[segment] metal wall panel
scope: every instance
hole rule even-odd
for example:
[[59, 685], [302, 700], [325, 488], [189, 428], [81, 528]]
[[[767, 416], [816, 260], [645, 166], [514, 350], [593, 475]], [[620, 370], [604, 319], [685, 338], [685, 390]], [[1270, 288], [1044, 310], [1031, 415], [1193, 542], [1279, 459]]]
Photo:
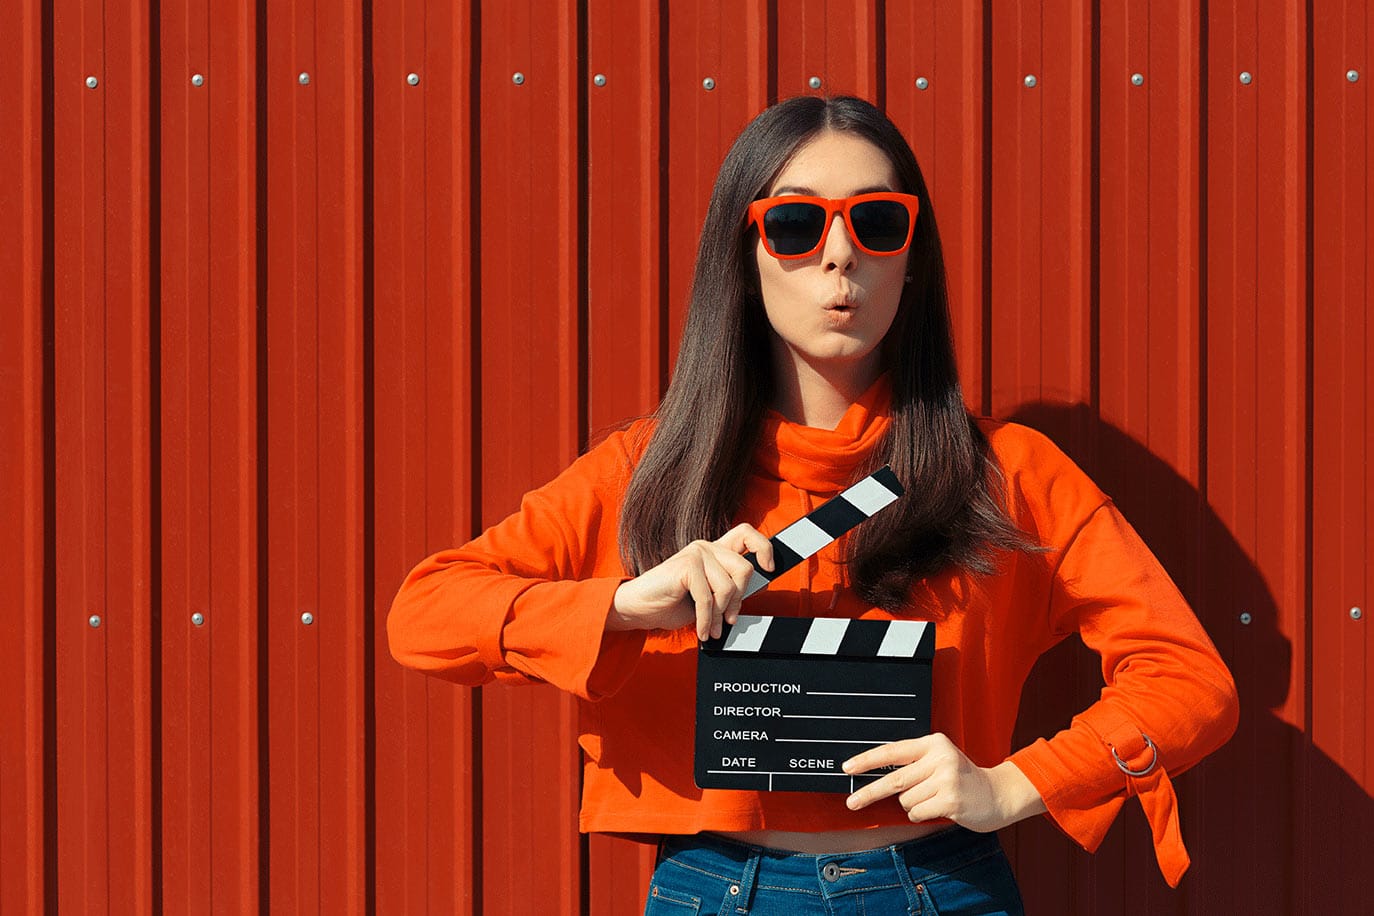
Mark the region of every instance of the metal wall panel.
[[990, 370], [990, 352], [985, 343], [986, 313], [990, 304], [986, 257], [989, 203], [987, 138], [990, 125], [984, 98], [987, 82], [987, 32], [982, 8], [977, 4], [888, 5], [883, 33], [886, 51], [885, 109], [912, 143], [934, 204], [945, 262], [961, 380], [967, 401], [983, 414], [991, 410], [986, 383]]
[[242, 93], [255, 71], [255, 21], [247, 11], [198, 4], [164, 5], [160, 11], [159, 143], [160, 256], [157, 340], [159, 410], [160, 649], [161, 899], [165, 908], [186, 911], [252, 909], [259, 901], [259, 562], [257, 332], [255, 98]]
[[1368, 855], [1374, 834], [1374, 728], [1374, 632], [1370, 628], [1374, 599], [1374, 465], [1369, 459], [1374, 441], [1374, 187], [1371, 177], [1374, 143], [1374, 108], [1369, 87], [1374, 75], [1374, 13], [1366, 2], [1320, 4], [1312, 18], [1310, 181], [1311, 234], [1310, 371], [1309, 378], [1311, 472], [1309, 546], [1310, 591], [1304, 614], [1294, 621], [1307, 638], [1305, 677], [1293, 686], [1309, 713], [1298, 739], [1300, 757], [1296, 797], [1303, 815], [1297, 846], [1299, 883], [1295, 904], [1308, 912], [1355, 910], [1367, 905], [1374, 883], [1355, 858]]
[[[1369, 677], [1374, 471], [1370, 471], [1371, 315], [1371, 15], [1365, 2], [1106, 5], [1067, 0], [912, 5], [863, 0], [699, 2], [341, 0], [242, 5], [196, 0], [24, 0], [0, 44], [1, 168], [18, 179], [0, 193], [0, 436], [0, 586], [10, 608], [0, 658], [0, 909], [348, 912], [639, 912], [653, 847], [575, 831], [580, 770], [575, 704], [547, 688], [469, 690], [400, 670], [387, 652], [384, 615], [403, 574], [423, 555], [475, 535], [621, 421], [652, 409], [669, 376], [685, 314], [698, 235], [718, 163], [739, 129], [772, 98], [853, 91], [883, 104], [917, 149], [939, 216], [965, 391], [972, 406], [1045, 429], [1115, 498], [1189, 597], [1238, 678], [1244, 718], [1232, 743], [1177, 782], [1194, 867], [1177, 892], [1159, 879], [1144, 818], [1130, 805], [1095, 857], [1083, 855], [1041, 818], [1004, 832], [1031, 912], [1346, 912], [1364, 905], [1374, 816]], [[1100, 676], [1092, 654], [1067, 643], [1043, 658], [1027, 684], [1017, 740], [1053, 731], [1095, 696]]]
[[[480, 466], [480, 524], [490, 526], [517, 508], [521, 495], [537, 483], [550, 480], [578, 454], [586, 408], [581, 360], [586, 324], [581, 239], [583, 212], [580, 178], [585, 65], [578, 52], [581, 22], [578, 5], [567, 0], [488, 1], [481, 4], [481, 162], [500, 165], [481, 169], [480, 274], [480, 441], [473, 456]], [[576, 707], [571, 698], [539, 685], [528, 689], [482, 691], [480, 909], [490, 913], [551, 911], [552, 901], [528, 894], [530, 888], [560, 888], [556, 912], [577, 913], [584, 893], [581, 842], [575, 829], [580, 773]], [[531, 836], [545, 837], [540, 856], [529, 856]]]
[[367, 809], [366, 669], [371, 601], [365, 590], [364, 468], [363, 127], [362, 6], [354, 3], [317, 4], [300, 0], [272, 9], [279, 18], [267, 23], [265, 56], [266, 140], [266, 289], [266, 410], [267, 616], [266, 725], [269, 899], [274, 910], [339, 913], [362, 911], [370, 868], [368, 857], [370, 815]]
[[[474, 274], [480, 262], [474, 241], [474, 151], [473, 10], [470, 5], [407, 2], [374, 7], [371, 57], [372, 227], [372, 416], [375, 433], [373, 495], [375, 563], [371, 594], [374, 608], [384, 611], [415, 559], [473, 535]], [[378, 913], [473, 913], [479, 896], [474, 876], [475, 833], [481, 827], [474, 805], [474, 692], [403, 670], [391, 660], [385, 633], [385, 613], [374, 613], [371, 663], [375, 680], [375, 768], [369, 775], [375, 810], [375, 897]]]
[[113, 899], [146, 910], [153, 900], [155, 803], [152, 739], [157, 718], [152, 659], [153, 640], [150, 335], [151, 291], [149, 7], [135, 2], [107, 12], [100, 3], [72, 0], [53, 4], [54, 156], [53, 170], [54, 270], [55, 478], [56, 682], [53, 696], [58, 905], [78, 911], [103, 912]]
[[42, 909], [53, 857], [47, 840], [53, 788], [45, 750], [50, 722], [51, 626], [50, 463], [50, 310], [46, 307], [51, 295], [49, 260], [51, 134], [49, 128], [47, 19], [38, 0], [17, 4], [10, 26], [0, 34], [0, 105], [16, 134], [0, 143], [0, 173], [10, 177], [0, 195], [0, 302], [4, 302], [0, 349], [0, 518], [8, 521], [0, 531], [0, 602], [7, 622], [0, 640], [0, 912], [32, 912]]
[[[666, 313], [661, 259], [667, 214], [662, 141], [660, 11], [650, 3], [629, 8], [608, 0], [590, 0], [587, 20], [600, 26], [586, 31], [586, 106], [585, 205], [586, 321], [585, 367], [588, 440], [597, 441], [624, 419], [649, 413], [658, 402], [666, 373], [663, 323]], [[591, 836], [587, 844], [587, 907], [594, 913], [633, 913], [653, 864], [653, 847], [607, 836]]]

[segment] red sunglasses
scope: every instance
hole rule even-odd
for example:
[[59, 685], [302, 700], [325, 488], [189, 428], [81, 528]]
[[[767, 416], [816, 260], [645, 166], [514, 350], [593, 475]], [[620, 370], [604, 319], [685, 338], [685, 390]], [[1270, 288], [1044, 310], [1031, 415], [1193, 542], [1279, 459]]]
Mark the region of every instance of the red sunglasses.
[[767, 252], [777, 259], [797, 259], [811, 257], [823, 247], [836, 213], [842, 214], [850, 235], [859, 249], [871, 255], [886, 256], [902, 253], [909, 247], [919, 210], [919, 197], [897, 192], [874, 192], [838, 199], [791, 195], [761, 199], [749, 204], [747, 225], [756, 225]]

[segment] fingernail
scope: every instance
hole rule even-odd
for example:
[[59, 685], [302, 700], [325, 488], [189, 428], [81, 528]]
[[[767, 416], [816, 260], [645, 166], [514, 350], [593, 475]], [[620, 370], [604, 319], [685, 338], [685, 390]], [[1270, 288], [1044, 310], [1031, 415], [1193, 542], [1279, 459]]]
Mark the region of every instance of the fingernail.
[[858, 801], [856, 797], [851, 795], [846, 800], [846, 806], [851, 810], [856, 808]]

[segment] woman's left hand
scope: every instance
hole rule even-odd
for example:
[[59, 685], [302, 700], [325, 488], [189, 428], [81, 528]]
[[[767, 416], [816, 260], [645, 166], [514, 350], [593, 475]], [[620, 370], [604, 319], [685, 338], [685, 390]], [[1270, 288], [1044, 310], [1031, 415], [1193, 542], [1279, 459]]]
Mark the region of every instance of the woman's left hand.
[[922, 737], [894, 742], [865, 751], [844, 762], [844, 772], [856, 775], [884, 765], [900, 767], [849, 795], [847, 806], [855, 810], [894, 795], [913, 823], [945, 818], [976, 832], [991, 832], [1045, 810], [1042, 797], [1017, 766], [1009, 760], [987, 769], [977, 766], [945, 735], [937, 733]]

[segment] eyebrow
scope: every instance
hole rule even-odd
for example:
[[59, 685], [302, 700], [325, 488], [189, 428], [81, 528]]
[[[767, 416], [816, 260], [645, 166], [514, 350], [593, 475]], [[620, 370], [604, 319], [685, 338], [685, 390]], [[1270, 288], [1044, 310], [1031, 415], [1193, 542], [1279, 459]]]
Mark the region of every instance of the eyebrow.
[[[770, 196], [800, 195], [817, 197], [822, 195], [817, 194], [814, 189], [804, 186], [787, 185], [774, 190]], [[848, 196], [856, 196], [869, 193], [892, 191], [893, 189], [885, 184], [877, 184], [858, 189]]]

